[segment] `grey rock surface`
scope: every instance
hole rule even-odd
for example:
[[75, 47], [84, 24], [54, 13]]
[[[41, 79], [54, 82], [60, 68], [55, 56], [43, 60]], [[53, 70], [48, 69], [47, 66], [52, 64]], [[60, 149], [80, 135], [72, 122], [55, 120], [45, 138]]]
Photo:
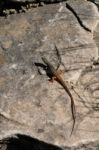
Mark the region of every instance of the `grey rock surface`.
[[[99, 139], [99, 101], [99, 67], [98, 58], [99, 50], [98, 48], [99, 42], [98, 38], [99, 34], [99, 14], [97, 6], [91, 2], [82, 0], [77, 0], [75, 2], [72, 0], [58, 4], [44, 5], [43, 7], [31, 8], [25, 13], [9, 15], [6, 19], [5, 17], [0, 17], [0, 139], [13, 135], [18, 133], [28, 135], [34, 138], [59, 146], [64, 149], [71, 149], [71, 147], [75, 147], [79, 149], [79, 144], [90, 143]], [[63, 88], [57, 82], [51, 83], [49, 82], [44, 67], [41, 57], [45, 56], [57, 69], [57, 65], [61, 59], [60, 69], [65, 69], [65, 72], [63, 76], [64, 82], [68, 81], [67, 85], [72, 93], [76, 107], [76, 122], [73, 134], [70, 136], [73, 122], [71, 113], [70, 98]], [[69, 82], [73, 82], [73, 89]], [[58, 51], [56, 51], [55, 46], [57, 47]]]

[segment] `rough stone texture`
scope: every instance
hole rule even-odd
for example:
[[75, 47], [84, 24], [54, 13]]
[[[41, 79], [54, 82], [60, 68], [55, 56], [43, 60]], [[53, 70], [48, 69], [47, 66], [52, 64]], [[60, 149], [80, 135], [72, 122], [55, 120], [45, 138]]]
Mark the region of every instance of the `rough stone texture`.
[[95, 29], [93, 36], [93, 37], [98, 48], [99, 50], [99, 23]]
[[[65, 149], [70, 149], [73, 147], [80, 150], [79, 145], [91, 143], [99, 139], [99, 93], [99, 63], [92, 60], [98, 60], [98, 48], [97, 43], [99, 44], [98, 36], [99, 34], [99, 13], [96, 5], [91, 2], [82, 0], [70, 1], [57, 4], [46, 5], [29, 10], [25, 13], [16, 14], [10, 15], [6, 18], [0, 16], [0, 139], [19, 133], [28, 135], [51, 144], [55, 144]], [[63, 77], [65, 81], [72, 81], [75, 85], [73, 90], [68, 82], [67, 85], [69, 87], [74, 99], [76, 107], [76, 122], [73, 134], [70, 136], [73, 121], [72, 120], [70, 104], [70, 98], [63, 88], [55, 81], [53, 84], [48, 81], [48, 78], [42, 66], [43, 63], [40, 57], [45, 56], [57, 68], [59, 60], [55, 46], [57, 46], [59, 54], [60, 54], [61, 62], [60, 68], [66, 70], [66, 71]]]

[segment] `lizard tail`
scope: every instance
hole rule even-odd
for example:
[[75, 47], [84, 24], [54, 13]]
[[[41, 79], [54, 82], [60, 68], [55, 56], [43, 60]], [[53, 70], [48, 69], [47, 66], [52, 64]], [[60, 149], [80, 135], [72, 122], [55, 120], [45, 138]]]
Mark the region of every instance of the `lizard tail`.
[[75, 114], [75, 105], [73, 99], [71, 97], [71, 110], [73, 122], [72, 128], [70, 136], [72, 136], [74, 130], [75, 124], [75, 117], [76, 119]]

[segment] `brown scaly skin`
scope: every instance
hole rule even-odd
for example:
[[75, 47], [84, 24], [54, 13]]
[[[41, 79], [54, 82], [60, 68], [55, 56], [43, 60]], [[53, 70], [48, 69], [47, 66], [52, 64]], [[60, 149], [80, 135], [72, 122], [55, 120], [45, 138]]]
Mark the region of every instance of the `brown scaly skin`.
[[74, 128], [75, 122], [75, 114], [74, 116], [75, 112], [75, 106], [74, 101], [72, 95], [67, 86], [61, 77], [59, 73], [54, 67], [46, 58], [42, 57], [43, 62], [47, 65], [47, 70], [48, 70], [50, 75], [49, 75], [51, 79], [55, 79], [58, 83], [60, 83], [62, 87], [63, 87], [70, 97], [71, 99], [71, 109], [73, 121], [73, 124], [71, 134], [71, 136]]

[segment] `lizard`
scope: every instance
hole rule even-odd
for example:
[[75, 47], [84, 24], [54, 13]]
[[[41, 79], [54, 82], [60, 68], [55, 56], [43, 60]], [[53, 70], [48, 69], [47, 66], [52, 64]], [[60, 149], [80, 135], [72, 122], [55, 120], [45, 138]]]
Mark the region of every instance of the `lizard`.
[[71, 100], [71, 111], [72, 115], [73, 123], [71, 134], [72, 135], [74, 129], [75, 123], [75, 114], [74, 116], [75, 112], [75, 105], [73, 97], [71, 93], [66, 84], [60, 75], [61, 74], [57, 71], [59, 70], [56, 70], [52, 64], [44, 57], [42, 57], [43, 62], [46, 64], [47, 69], [49, 72], [49, 76], [53, 82], [54, 78], [64, 89], [68, 94]]

